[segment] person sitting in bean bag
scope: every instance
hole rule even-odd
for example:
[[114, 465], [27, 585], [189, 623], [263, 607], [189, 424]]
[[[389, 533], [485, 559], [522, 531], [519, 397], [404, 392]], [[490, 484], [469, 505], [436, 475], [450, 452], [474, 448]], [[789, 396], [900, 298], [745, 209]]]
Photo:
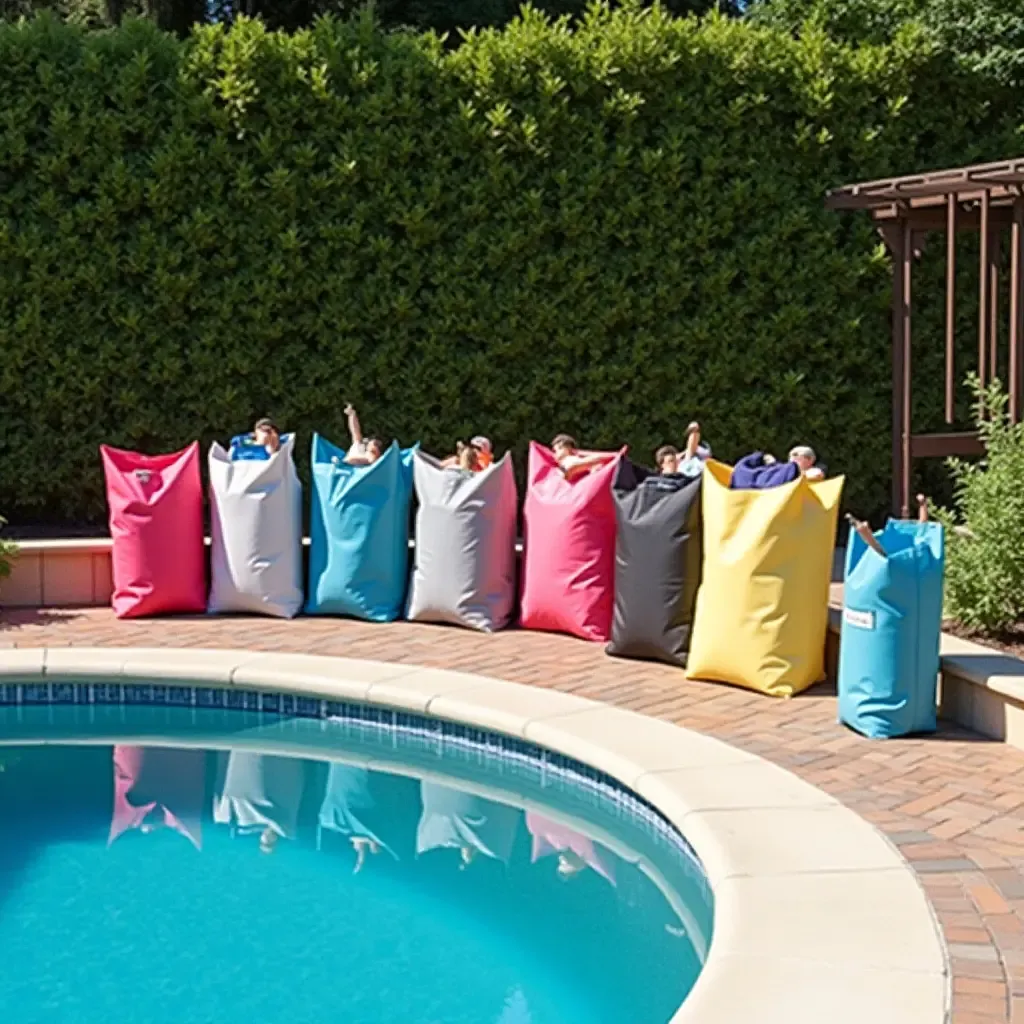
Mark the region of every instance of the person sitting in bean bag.
[[590, 453], [581, 451], [573, 437], [564, 433], [556, 436], [551, 443], [551, 449], [560, 468], [568, 481], [572, 481], [588, 474], [592, 471], [607, 464], [608, 458], [607, 453]]
[[441, 467], [447, 469], [458, 469], [474, 473], [481, 472], [493, 463], [493, 453], [490, 440], [481, 435], [476, 435], [467, 446], [461, 439], [456, 445], [456, 453], [441, 460]]
[[490, 466], [493, 462], [493, 450], [491, 442], [488, 438], [482, 435], [478, 435], [471, 438], [470, 446], [476, 451], [477, 457], [477, 471], [481, 471]]
[[471, 476], [481, 470], [478, 451], [472, 444], [466, 444], [460, 440], [456, 446], [456, 454], [445, 459], [441, 464], [444, 469], [454, 471], [465, 476]]
[[820, 480], [826, 478], [823, 468], [817, 465], [817, 457], [813, 449], [808, 446], [800, 445], [793, 448], [789, 454], [789, 461], [796, 464], [807, 479], [812, 480]]
[[786, 463], [780, 463], [769, 453], [755, 452], [739, 460], [734, 467], [730, 482], [730, 489], [767, 489], [790, 483], [805, 475], [810, 481], [824, 479], [824, 472], [816, 463], [816, 455], [812, 448], [803, 445], [792, 448]]
[[376, 437], [364, 438], [357, 412], [351, 403], [347, 403], [344, 410], [347, 420], [351, 443], [344, 462], [355, 465], [368, 465], [378, 461], [384, 450], [383, 441]]
[[[655, 463], [659, 473], [663, 476], [692, 479], [702, 475], [704, 462], [712, 456], [710, 446], [701, 443], [700, 425], [696, 422], [691, 422], [687, 429], [687, 442], [682, 454], [672, 444], [660, 447], [655, 454]], [[657, 479], [650, 477], [646, 480]]]
[[233, 461], [246, 460], [267, 460], [280, 449], [281, 441], [279, 429], [271, 418], [263, 417], [256, 421], [251, 433], [234, 436], [230, 443], [230, 456]]

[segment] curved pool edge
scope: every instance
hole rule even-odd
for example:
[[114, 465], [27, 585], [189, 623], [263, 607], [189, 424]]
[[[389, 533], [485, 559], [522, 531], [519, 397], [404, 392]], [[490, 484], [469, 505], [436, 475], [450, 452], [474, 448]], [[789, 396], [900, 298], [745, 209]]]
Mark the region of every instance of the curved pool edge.
[[948, 1019], [950, 1002], [946, 952], [933, 911], [910, 866], [875, 828], [833, 798], [776, 765], [710, 737], [655, 719], [575, 696], [478, 675], [385, 662], [239, 650], [62, 647], [0, 650], [0, 680], [171, 680], [223, 687], [239, 686], [361, 702], [412, 711], [521, 738], [576, 759], [610, 775], [654, 805], [694, 846], [715, 894], [715, 931], [708, 959], [690, 995], [672, 1018], [672, 1024], [730, 1024], [741, 1019], [755, 1019], [761, 1024], [863, 1024], [938, 1024]]

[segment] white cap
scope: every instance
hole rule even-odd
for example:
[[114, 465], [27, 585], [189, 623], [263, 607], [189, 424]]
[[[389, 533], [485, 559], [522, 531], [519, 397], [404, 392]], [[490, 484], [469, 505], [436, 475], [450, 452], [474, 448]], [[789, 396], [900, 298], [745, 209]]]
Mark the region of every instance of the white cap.
[[491, 441], [487, 438], [481, 435], [477, 435], [471, 439], [471, 446], [475, 447], [489, 454], [492, 453], [492, 448]]

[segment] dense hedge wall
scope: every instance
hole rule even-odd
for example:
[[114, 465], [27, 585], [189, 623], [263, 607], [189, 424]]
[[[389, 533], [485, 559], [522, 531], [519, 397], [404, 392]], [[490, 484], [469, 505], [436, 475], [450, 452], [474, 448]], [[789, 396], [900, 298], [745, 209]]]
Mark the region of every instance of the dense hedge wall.
[[566, 428], [591, 447], [630, 443], [642, 458], [698, 417], [718, 454], [810, 442], [834, 469], [850, 473], [849, 500], [865, 511], [885, 505], [888, 491], [888, 270], [867, 220], [824, 211], [824, 190], [848, 180], [1011, 154], [1017, 110], [987, 82], [965, 76], [945, 54], [898, 41], [890, 47], [851, 49], [812, 34], [800, 40], [741, 23], [629, 10], [593, 13], [575, 32], [534, 15], [447, 52], [430, 36], [382, 33], [366, 18], [287, 36], [267, 33], [257, 21], [204, 29], [182, 44], [141, 22], [91, 36], [47, 20], [0, 28], [0, 505], [15, 524], [103, 521], [99, 442], [158, 451], [227, 436], [268, 412], [308, 437], [313, 428], [341, 440], [346, 399], [358, 404], [366, 429], [440, 451], [478, 430], [523, 454], [528, 440]]

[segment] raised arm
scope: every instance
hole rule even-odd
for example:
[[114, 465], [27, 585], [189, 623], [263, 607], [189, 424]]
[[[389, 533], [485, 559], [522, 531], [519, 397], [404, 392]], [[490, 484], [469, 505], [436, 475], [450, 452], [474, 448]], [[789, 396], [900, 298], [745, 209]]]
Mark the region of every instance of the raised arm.
[[701, 436], [699, 423], [695, 421], [690, 423], [687, 429], [687, 440], [685, 450], [685, 459], [692, 459], [697, 456], [700, 444]]
[[352, 443], [356, 445], [361, 445], [363, 438], [360, 422], [355, 408], [349, 403], [347, 403], [344, 411], [347, 418], [348, 429]]

